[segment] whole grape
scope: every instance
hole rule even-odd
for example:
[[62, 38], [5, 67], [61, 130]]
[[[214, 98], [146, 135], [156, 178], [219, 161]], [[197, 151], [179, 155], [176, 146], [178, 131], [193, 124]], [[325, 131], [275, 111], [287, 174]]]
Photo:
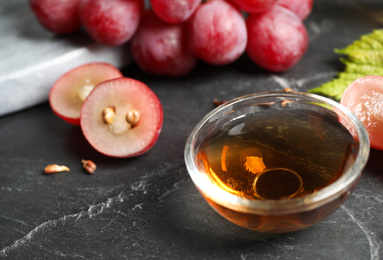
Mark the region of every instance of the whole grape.
[[[258, 13], [266, 11], [273, 7], [279, 0], [229, 0], [231, 1], [244, 11], [250, 13]], [[300, 2], [300, 0], [294, 0], [292, 1], [299, 2]]]
[[306, 29], [300, 18], [295, 13], [283, 7], [277, 5], [270, 10], [260, 14], [252, 14], [247, 18], [246, 22], [248, 33], [248, 44], [246, 50], [247, 53], [252, 60], [261, 67], [273, 72], [283, 72], [289, 69], [297, 63], [302, 58], [308, 47], [308, 34]]
[[280, 0], [278, 3], [278, 5], [282, 6], [294, 12], [301, 20], [305, 20], [310, 14], [312, 12], [313, 4], [314, 0], [303, 0], [299, 1], [295, 0]]
[[195, 12], [190, 18], [187, 23], [190, 37], [189, 40], [189, 46], [193, 54], [202, 60], [210, 64], [217, 65], [225, 65], [231, 63], [241, 56], [245, 50], [247, 41], [247, 34], [245, 20], [241, 12], [228, 2], [220, 0], [211, 0], [200, 5]]
[[186, 41], [184, 24], [170, 24], [158, 18], [152, 10], [147, 10], [144, 14], [142, 21], [137, 31], [131, 41], [131, 48], [132, 54], [137, 64], [142, 70], [154, 75], [171, 76], [180, 76], [188, 73], [195, 67], [197, 60], [188, 49]]
[[135, 32], [140, 22], [144, 6], [144, 0], [81, 0], [79, 6], [79, 16], [81, 21], [89, 35], [96, 41], [105, 45], [117, 46], [125, 43], [131, 39]]
[[172, 23], [180, 23], [186, 21], [190, 17], [200, 4], [201, 4], [202, 0], [187, 0], [189, 1], [181, 0], [151, 0], [151, 7], [158, 17], [167, 22]]
[[68, 34], [73, 32], [77, 30], [81, 27], [81, 23], [78, 14], [78, 10], [79, 0], [69, 0], [65, 1], [59, 0], [29, 0], [30, 5], [31, 9], [42, 26], [48, 30], [57, 34]]

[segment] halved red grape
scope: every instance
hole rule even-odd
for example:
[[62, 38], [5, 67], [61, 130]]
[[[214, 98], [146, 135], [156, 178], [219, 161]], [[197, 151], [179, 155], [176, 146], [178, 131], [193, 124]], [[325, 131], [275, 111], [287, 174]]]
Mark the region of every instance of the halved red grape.
[[347, 87], [342, 96], [340, 103], [346, 107], [358, 117], [365, 127], [368, 133], [370, 141], [370, 147], [383, 150], [383, 76], [372, 75], [357, 79]]
[[64, 120], [72, 124], [79, 125], [80, 123], [80, 111], [83, 103], [92, 89], [98, 84], [106, 80], [122, 77], [123, 75], [117, 68], [110, 64], [96, 62], [83, 65], [75, 68], [66, 73], [57, 80], [51, 89], [49, 95], [49, 102], [54, 113]]
[[137, 156], [147, 152], [156, 142], [161, 132], [163, 120], [163, 113], [162, 106], [158, 98], [152, 90], [145, 84], [137, 80], [129, 78], [120, 78], [103, 82], [96, 86], [85, 101], [81, 110], [81, 128], [85, 137], [90, 142], [91, 146], [101, 153], [113, 157], [128, 157]]

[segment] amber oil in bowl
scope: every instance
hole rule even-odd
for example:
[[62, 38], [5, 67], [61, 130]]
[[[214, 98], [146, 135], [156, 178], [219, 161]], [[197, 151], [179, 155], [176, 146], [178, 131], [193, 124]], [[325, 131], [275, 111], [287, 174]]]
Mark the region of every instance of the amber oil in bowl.
[[269, 92], [245, 96], [223, 104], [204, 117], [191, 133], [185, 146], [185, 162], [190, 175], [197, 188], [212, 207], [225, 218], [238, 225], [259, 231], [280, 233], [298, 230], [314, 225], [330, 214], [346, 200], [359, 179], [369, 154], [369, 142], [365, 129], [358, 119], [344, 107], [331, 100], [311, 94], [291, 92]]

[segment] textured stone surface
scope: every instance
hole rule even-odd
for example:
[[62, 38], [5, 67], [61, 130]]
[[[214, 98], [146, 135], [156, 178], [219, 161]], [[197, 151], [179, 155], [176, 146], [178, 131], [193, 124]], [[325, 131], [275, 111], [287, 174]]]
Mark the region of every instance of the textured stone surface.
[[[222, 218], [207, 205], [190, 180], [183, 161], [183, 151], [186, 138], [196, 123], [213, 108], [212, 98], [228, 99], [255, 92], [269, 90], [280, 90], [288, 86], [296, 90], [304, 91], [331, 79], [343, 68], [332, 49], [343, 47], [374, 29], [382, 26], [383, 3], [379, 0], [316, 0], [312, 15], [305, 21], [310, 35], [309, 50], [297, 66], [285, 73], [276, 75], [259, 69], [245, 57], [229, 66], [215, 67], [200, 63], [192, 73], [184, 77], [172, 79], [154, 77], [144, 74], [134, 64], [123, 68], [124, 75], [141, 80], [150, 86], [161, 100], [164, 110], [164, 127], [158, 142], [150, 152], [138, 158], [124, 159], [109, 158], [95, 152], [86, 142], [79, 128], [65, 123], [53, 114], [47, 103], [0, 118], [0, 259], [146, 259], [155, 258], [182, 259], [383, 259], [383, 173], [381, 165], [382, 153], [372, 154], [372, 159], [359, 184], [345, 204], [318, 225], [301, 231], [287, 234], [264, 234], [248, 230], [234, 225]], [[50, 163], [66, 164], [72, 171], [48, 176], [43, 174], [43, 168]], [[99, 167], [93, 176], [84, 173], [80, 162], [82, 158], [92, 159]]]

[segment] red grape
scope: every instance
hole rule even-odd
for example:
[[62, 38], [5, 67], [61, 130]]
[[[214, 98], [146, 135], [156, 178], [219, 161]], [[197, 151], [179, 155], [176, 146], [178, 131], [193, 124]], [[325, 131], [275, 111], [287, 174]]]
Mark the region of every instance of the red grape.
[[190, 36], [189, 42], [189, 46], [192, 52], [195, 56], [208, 63], [215, 65], [223, 65], [228, 64], [240, 57], [245, 50], [247, 41], [247, 34], [245, 20], [241, 12], [232, 5], [225, 1], [219, 0], [211, 0], [200, 5], [188, 21], [188, 28]]
[[110, 64], [101, 62], [93, 62], [95, 63], [90, 63], [79, 66], [72, 69], [60, 77], [53, 85], [49, 93], [49, 103], [54, 113], [64, 120], [72, 124], [79, 125], [80, 123], [80, 113], [81, 107], [84, 101], [96, 85], [104, 81], [115, 78], [123, 77], [123, 75], [117, 68]]
[[[251, 13], [255, 13], [262, 12], [266, 11], [274, 6], [279, 0], [229, 0], [231, 1], [236, 4], [237, 4], [237, 6], [246, 12]], [[293, 0], [298, 2], [300, 1], [298, 0]]]
[[314, 0], [303, 0], [299, 1], [295, 0], [280, 0], [278, 3], [278, 5], [282, 6], [294, 12], [301, 20], [305, 20], [310, 14], [312, 10]]
[[184, 24], [170, 24], [158, 18], [152, 10], [147, 10], [144, 15], [140, 26], [131, 41], [131, 46], [132, 54], [136, 62], [141, 69], [147, 72], [155, 75], [170, 76], [178, 76], [186, 74], [196, 65], [197, 59], [192, 55], [187, 46], [185, 35]]
[[81, 128], [85, 137], [89, 142], [91, 146], [101, 153], [113, 157], [129, 157], [141, 155], [151, 149], [158, 139], [162, 129], [163, 119], [163, 110], [160, 101], [154, 92], [146, 85], [140, 81], [129, 78], [119, 78], [105, 81], [97, 85], [84, 102], [81, 109]]
[[172, 23], [180, 23], [186, 21], [190, 17], [200, 4], [203, 0], [187, 0], [189, 1], [181, 0], [151, 0], [151, 5], [153, 10], [159, 18], [167, 22]]
[[360, 78], [356, 80], [348, 86], [344, 92], [340, 101], [341, 104], [348, 108], [358, 117], [365, 127], [368, 133], [370, 141], [370, 147], [383, 150], [383, 77], [381, 76], [374, 75]]
[[248, 43], [246, 51], [250, 58], [261, 67], [274, 72], [282, 72], [287, 70], [293, 66], [299, 61], [306, 51], [308, 46], [308, 33], [302, 21], [291, 11], [283, 7], [277, 5], [267, 12], [260, 14], [253, 14], [248, 17], [246, 22], [248, 31]]
[[41, 24], [48, 30], [58, 34], [66, 34], [71, 33], [77, 30], [81, 27], [81, 23], [78, 14], [78, 5], [80, 0], [69, 0], [65, 1], [59, 0], [29, 0], [30, 5], [33, 12]]
[[96, 41], [106, 45], [120, 45], [130, 40], [137, 28], [141, 19], [142, 13], [144, 8], [144, 4], [143, 0], [81, 0], [79, 7], [79, 12], [80, 18], [90, 36]]

